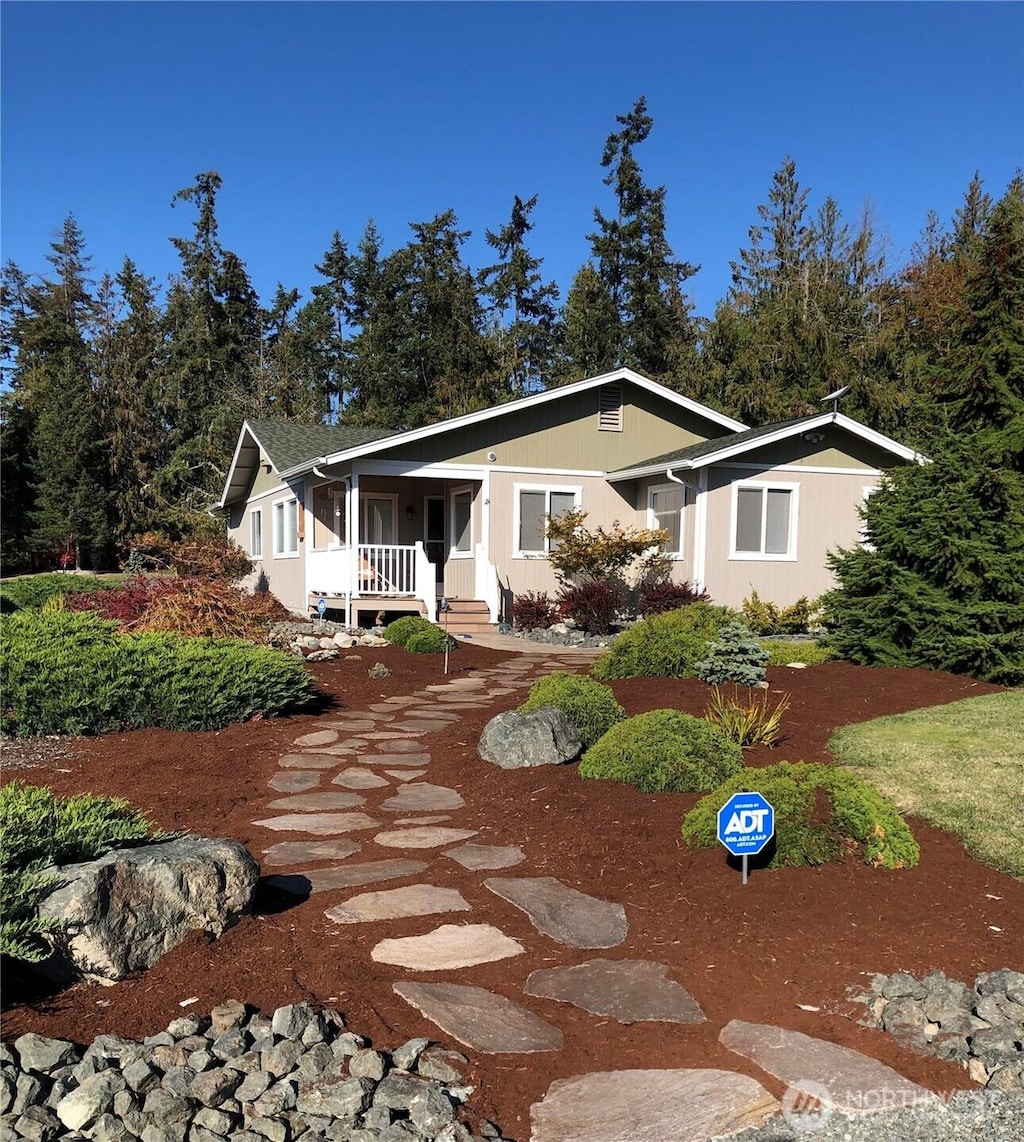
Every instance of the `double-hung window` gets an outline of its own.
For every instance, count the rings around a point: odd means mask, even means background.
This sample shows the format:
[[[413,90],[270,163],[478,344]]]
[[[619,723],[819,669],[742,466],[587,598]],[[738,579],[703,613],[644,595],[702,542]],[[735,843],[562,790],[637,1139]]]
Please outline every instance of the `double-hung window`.
[[[679,484],[654,485],[648,489],[648,527],[667,531],[670,536],[661,549],[663,554],[672,559],[683,559],[683,526],[684,510],[687,504],[693,502],[693,495],[690,487]]]
[[[451,534],[450,557],[468,557],[472,555],[472,510],[473,492],[471,488],[457,488],[452,491],[450,517]]]
[[[257,559],[262,558],[262,509],[257,508],[251,511],[250,522],[250,554],[252,558]]]
[[[733,498],[732,559],[796,560],[796,552],[798,485],[786,485],[771,483],[742,483],[734,485]]]
[[[555,488],[517,485],[515,505],[515,554],[519,557],[537,557],[546,555],[551,549],[551,543],[546,534],[548,518],[556,519],[564,513],[578,507],[580,503],[580,488]]]
[[[274,557],[289,557],[298,555],[298,503],[296,499],[278,501],[274,505]]]

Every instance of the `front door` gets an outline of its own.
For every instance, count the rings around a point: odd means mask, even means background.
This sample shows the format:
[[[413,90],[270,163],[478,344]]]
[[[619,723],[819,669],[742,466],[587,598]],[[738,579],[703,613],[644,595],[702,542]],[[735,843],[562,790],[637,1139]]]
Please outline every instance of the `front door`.
[[[360,542],[364,544],[391,545],[395,543],[395,499],[391,497],[377,497],[370,495],[361,497]]]
[[[446,546],[444,496],[426,496],[424,503],[424,545],[427,556],[435,569],[435,579],[439,595],[443,594],[444,562]]]

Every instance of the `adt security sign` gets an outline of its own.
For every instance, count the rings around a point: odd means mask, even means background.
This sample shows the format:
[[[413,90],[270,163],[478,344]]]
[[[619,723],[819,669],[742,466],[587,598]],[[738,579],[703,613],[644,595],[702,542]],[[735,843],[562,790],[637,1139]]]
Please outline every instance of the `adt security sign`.
[[[322,620],[325,613],[327,609],[327,604],[325,599],[321,598],[317,605],[317,610],[319,615]]]
[[[717,838],[732,855],[743,857],[743,884],[747,882],[747,858],[762,851],[774,835],[774,809],[759,792],[745,792],[734,794],[720,809],[717,820]]]

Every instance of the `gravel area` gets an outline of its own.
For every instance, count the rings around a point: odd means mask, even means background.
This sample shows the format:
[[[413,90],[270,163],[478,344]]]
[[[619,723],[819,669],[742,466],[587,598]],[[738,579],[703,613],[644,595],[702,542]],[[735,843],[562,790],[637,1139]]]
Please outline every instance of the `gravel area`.
[[[44,766],[58,766],[61,761],[74,755],[79,739],[60,736],[17,738],[6,735],[0,735],[0,762],[5,773]]]

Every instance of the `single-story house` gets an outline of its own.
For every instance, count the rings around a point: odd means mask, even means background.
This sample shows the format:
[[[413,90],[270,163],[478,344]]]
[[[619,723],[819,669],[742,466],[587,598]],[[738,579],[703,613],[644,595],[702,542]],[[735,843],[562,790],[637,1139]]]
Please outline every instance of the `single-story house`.
[[[716,602],[737,606],[753,591],[781,606],[829,588],[826,552],[859,542],[859,507],[889,467],[922,459],[913,450],[839,413],[837,409],[753,429],[623,367],[614,371],[431,425],[399,431],[247,419],[242,427],[219,506],[226,511],[230,536],[255,560],[254,578],[295,612],[309,612],[322,600],[350,622],[371,621],[378,613],[419,611],[436,620],[441,597],[449,599],[452,630],[485,629],[510,614],[512,597],[526,591],[556,591],[556,580],[547,558],[544,518],[574,507],[587,512],[587,526],[621,524],[667,529],[673,578],[707,590]]]

